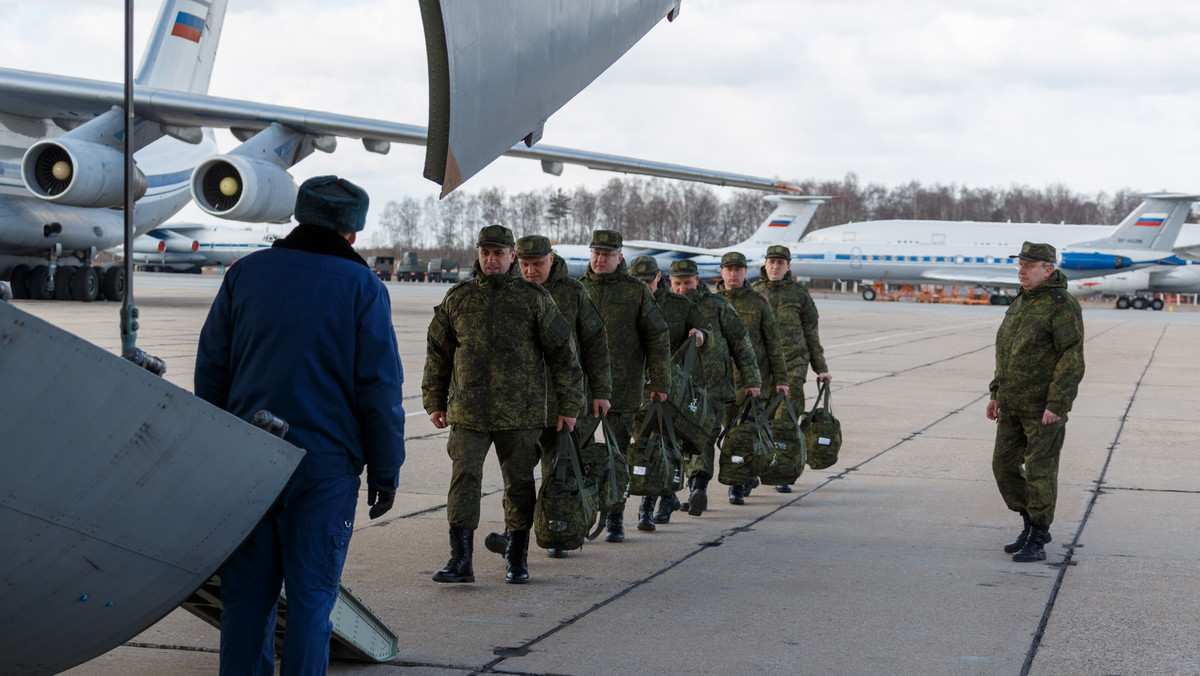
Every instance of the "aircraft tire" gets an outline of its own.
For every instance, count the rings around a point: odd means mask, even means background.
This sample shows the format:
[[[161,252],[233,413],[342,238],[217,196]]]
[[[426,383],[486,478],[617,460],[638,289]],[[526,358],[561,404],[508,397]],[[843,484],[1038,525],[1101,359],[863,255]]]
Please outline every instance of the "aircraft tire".
[[[1116,301],[1116,308],[1124,310],[1130,308],[1130,302],[1129,298],[1119,296]]]
[[[872,288],[864,288],[862,292],[862,298],[866,301],[874,301],[876,298],[876,291]]]
[[[1129,306],[1133,309],[1144,310],[1147,306],[1147,302],[1144,298],[1138,297],[1133,299]]]
[[[1151,300],[1150,305],[1151,309],[1155,311],[1161,311],[1164,306],[1164,302],[1160,299],[1155,299]]]
[[[10,284],[13,298],[21,300],[29,299],[29,283],[31,268],[27,265],[23,264],[19,264],[12,270],[10,278]]]
[[[0,302],[5,302],[9,301],[12,297],[12,292],[9,284],[0,281]]]
[[[71,300],[71,279],[74,269],[73,267],[59,265],[56,270],[54,277],[54,287],[53,298],[56,300]]]
[[[48,266],[42,265],[38,265],[33,268],[30,274],[29,281],[29,297],[34,300],[48,300],[53,299],[54,293],[51,287],[53,283]]]
[[[125,288],[125,277],[123,268],[117,265],[113,265],[105,270],[101,283],[101,289],[106,300],[114,302],[119,302],[123,300]]]
[[[99,280],[93,267],[87,265],[76,268],[71,276],[70,285],[70,293],[71,299],[83,302],[92,302],[97,299],[99,292]]]

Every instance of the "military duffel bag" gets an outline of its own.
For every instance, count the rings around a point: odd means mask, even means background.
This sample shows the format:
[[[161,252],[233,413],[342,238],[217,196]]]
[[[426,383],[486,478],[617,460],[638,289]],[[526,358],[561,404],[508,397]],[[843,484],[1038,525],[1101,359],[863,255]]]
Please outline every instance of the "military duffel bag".
[[[616,436],[606,416],[600,418],[601,440],[585,444],[580,450],[583,473],[596,483],[598,510],[605,515],[613,505],[623,503],[628,495],[629,476],[626,458],[617,445]]]
[[[806,439],[800,428],[799,420],[786,394],[779,392],[765,409],[772,433],[773,445],[766,465],[759,477],[764,485],[791,485],[797,480],[804,470],[806,462]]]
[[[670,418],[670,410],[662,401],[652,401],[642,408],[642,422],[635,438],[627,450],[630,478],[629,494],[643,496],[672,495],[683,487],[682,457]]]
[[[832,413],[830,401],[830,388],[828,382],[821,382],[811,411],[806,414],[801,423],[801,428],[805,435],[808,455],[807,464],[811,469],[823,469],[834,465],[837,461],[842,439],[840,423]]]
[[[766,417],[763,405],[760,399],[756,397],[746,396],[735,421],[725,432],[719,443],[720,451],[718,481],[726,485],[741,485],[749,482],[758,477],[766,465],[772,448],[771,429]]]
[[[557,454],[551,475],[544,476],[535,504],[533,529],[538,546],[547,549],[573,550],[582,546],[585,540],[595,539],[602,529],[599,525],[592,531],[593,524],[597,523],[598,495],[596,482],[585,475],[571,434],[565,428],[558,433]]]
[[[713,433],[720,428],[722,407],[711,401],[706,390],[702,358],[696,347],[694,338],[689,336],[685,345],[676,352],[672,360],[672,372],[671,391],[667,401],[671,409],[671,416],[676,436],[682,443],[681,450],[708,449],[713,442]]]

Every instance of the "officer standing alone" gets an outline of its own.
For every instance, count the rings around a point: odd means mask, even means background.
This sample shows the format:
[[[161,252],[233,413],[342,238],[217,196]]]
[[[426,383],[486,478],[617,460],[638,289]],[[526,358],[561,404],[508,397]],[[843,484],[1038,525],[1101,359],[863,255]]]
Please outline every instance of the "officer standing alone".
[[[997,485],[1007,507],[1023,516],[1023,528],[1017,539],[1003,548],[1016,562],[1032,562],[1046,559],[1044,545],[1052,540],[1048,529],[1053,520],[1056,503],[1059,459],[1064,440],[1066,421],[1085,371],[1083,348],[1084,330],[1079,302],[1067,292],[1067,278],[1055,268],[1056,250],[1050,244],[1025,242],[1018,257],[1020,292],[1008,308],[996,337],[996,366],[985,415],[997,424],[992,466]]]

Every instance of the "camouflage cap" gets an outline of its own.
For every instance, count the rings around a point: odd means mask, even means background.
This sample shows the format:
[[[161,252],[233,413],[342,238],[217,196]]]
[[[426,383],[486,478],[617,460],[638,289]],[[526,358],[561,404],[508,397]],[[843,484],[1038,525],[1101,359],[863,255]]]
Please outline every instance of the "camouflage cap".
[[[1036,243],[1025,241],[1019,254],[1014,254],[1009,256],[1010,258],[1017,257],[1023,260],[1047,262],[1052,264],[1056,262],[1056,250],[1054,246],[1047,243]]]
[[[791,259],[790,249],[788,247],[781,245],[772,245],[767,248],[765,258],[772,258]]]
[[[480,231],[476,246],[482,246],[486,245],[499,246],[510,248],[515,248],[515,243],[513,234],[510,229],[502,225],[496,224],[486,226]]]
[[[623,239],[620,232],[613,230],[605,230],[602,229],[594,231],[591,243],[589,248],[612,250],[621,248],[623,244]]]
[[[698,268],[694,260],[688,259],[674,260],[670,266],[670,272],[671,276],[698,276]]]
[[[657,262],[652,256],[646,255],[642,255],[633,259],[630,265],[630,274],[635,277],[647,281],[653,280],[659,275],[660,269]]]
[[[547,237],[539,235],[531,235],[520,238],[517,242],[517,258],[539,258],[551,254],[551,245],[550,241]]]
[[[722,268],[738,266],[743,267],[749,267],[745,255],[739,252],[734,251],[725,253],[721,259],[720,265]]]

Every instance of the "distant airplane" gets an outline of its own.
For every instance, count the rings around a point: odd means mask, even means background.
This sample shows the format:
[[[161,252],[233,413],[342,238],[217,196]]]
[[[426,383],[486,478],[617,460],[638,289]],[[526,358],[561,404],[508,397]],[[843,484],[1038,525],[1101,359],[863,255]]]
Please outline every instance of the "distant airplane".
[[[134,239],[133,261],[147,271],[200,272],[202,267],[213,266],[228,266],[255,251],[270,247],[281,234],[262,227],[257,228],[247,227],[242,228],[194,223],[168,223]],[[108,250],[118,256],[123,256],[123,246]]]
[[[614,11],[589,15],[584,5],[545,17],[537,5],[482,7],[478,10],[521,29],[515,33],[529,45],[460,40],[481,30],[450,4],[421,0],[426,32],[442,41],[440,52],[431,43],[431,97],[436,100],[433,136],[424,127],[206,96],[228,0],[194,3],[165,0],[140,65],[134,90],[136,182],[135,234],[141,235],[169,219],[192,199],[207,213],[234,221],[271,222],[290,217],[297,187],[287,170],[315,150],[333,152],[338,136],[361,139],[367,151],[386,154],[392,142],[434,146],[425,167],[448,192],[500,153],[538,160],[546,172],[559,175],[565,162],[593,168],[772,191],[795,190],[775,180],[540,145],[509,147],[514,139],[533,145],[547,116],[594,78],[660,19],[677,11],[678,0],[617,0]],[[15,298],[94,300],[99,292],[113,301],[124,296],[122,267],[93,268],[95,254],[123,242],[123,193],[124,88],[119,84],[0,68],[0,279],[11,280]],[[466,50],[489,64],[494,80],[464,72],[454,50]],[[472,104],[515,96],[528,99],[510,110],[495,108],[472,124]],[[242,144],[225,154],[217,154],[212,128],[229,128]],[[496,138],[480,139],[480,134],[505,134],[524,128],[492,154]],[[527,65],[528,54],[562,55],[575,69],[551,58]],[[498,83],[511,77],[527,85],[497,92]],[[517,62],[530,67],[516,73]],[[478,53],[485,47],[499,53]]]
[[[834,198],[826,196],[771,195],[764,198],[775,203],[776,207],[749,238],[739,243],[725,247],[709,248],[673,243],[645,240],[624,240],[623,253],[626,262],[639,255],[654,255],[665,275],[672,260],[690,258],[697,262],[701,276],[706,278],[719,276],[719,262],[721,255],[729,251],[739,251],[751,258],[764,256],[768,246],[775,244],[793,245],[801,239],[818,207],[826,201]],[[590,261],[590,248],[586,245],[560,245],[554,246],[554,251],[566,260],[569,275],[577,277],[585,274]]]
[[[1102,226],[901,220],[852,223],[816,230],[792,247],[793,274],[814,278],[877,281],[899,284],[969,284],[998,288],[1018,286],[1011,255],[1019,251],[1023,241],[1051,242],[1059,251],[1058,267],[1070,278],[1097,277],[1119,271],[1154,266],[1179,266],[1187,263],[1172,250],[1191,206],[1200,196],[1171,193],[1144,194],[1144,201],[1117,226]],[[868,287],[861,292],[866,300],[874,300],[875,291]],[[1199,235],[1193,227],[1187,231]]]
[[[1187,266],[1153,266],[1092,278],[1073,280],[1068,283],[1069,292],[1077,296],[1087,296],[1101,294],[1117,296],[1116,309],[1146,309],[1161,310],[1166,305],[1162,299],[1144,297],[1144,293],[1169,293],[1200,294],[1200,265],[1191,260]]]

